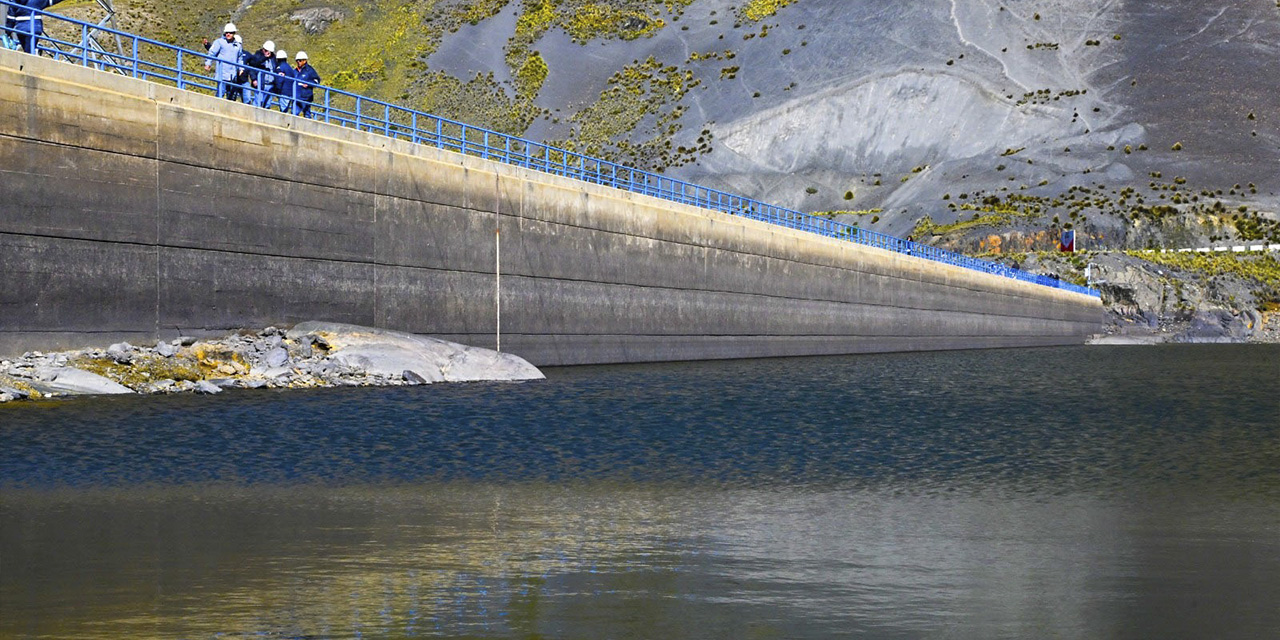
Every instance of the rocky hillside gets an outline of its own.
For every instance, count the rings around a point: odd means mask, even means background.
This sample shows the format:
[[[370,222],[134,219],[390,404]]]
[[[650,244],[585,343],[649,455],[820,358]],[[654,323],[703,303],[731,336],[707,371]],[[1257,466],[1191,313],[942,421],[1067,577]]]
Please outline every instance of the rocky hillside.
[[[1166,253],[1143,251],[1083,252],[1072,254],[1052,252],[991,254],[986,257],[1035,273],[1048,274],[1079,284],[1088,283],[1100,290],[1108,314],[1103,333],[1113,339],[1146,343],[1169,342],[1280,342],[1280,259],[1274,254],[1246,253]]]
[[[1254,0],[681,0],[115,0],[122,27],[194,48],[232,18],[253,47],[269,37],[290,52],[305,48],[328,83],[417,108],[648,168],[793,207],[972,252],[1019,252],[1052,248],[1060,229],[1076,228],[1083,246],[1097,248],[1183,247],[1241,239],[1280,242],[1280,171],[1280,102],[1273,97],[1280,80],[1280,1]],[[57,10],[93,14],[95,2],[67,0]]]

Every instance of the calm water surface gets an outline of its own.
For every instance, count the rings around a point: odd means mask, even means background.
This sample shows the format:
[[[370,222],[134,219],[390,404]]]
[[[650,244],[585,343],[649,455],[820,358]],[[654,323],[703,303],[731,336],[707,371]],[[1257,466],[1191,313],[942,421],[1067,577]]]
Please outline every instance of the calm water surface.
[[[1280,348],[1253,346],[1109,347],[868,356],[549,370],[547,382],[299,392],[243,391],[212,397],[107,398],[0,407],[0,638],[389,638],[433,637],[524,638],[1280,638]]]

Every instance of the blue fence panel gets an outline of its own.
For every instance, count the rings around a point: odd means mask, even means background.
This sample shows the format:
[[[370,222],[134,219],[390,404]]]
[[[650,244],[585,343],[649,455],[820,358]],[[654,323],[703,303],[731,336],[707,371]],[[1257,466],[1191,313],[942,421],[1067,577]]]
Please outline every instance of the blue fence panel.
[[[323,85],[316,85],[311,117],[334,124],[469,155],[761,221],[987,273],[1098,297],[1099,291],[1052,278],[1030,274],[994,263],[738,196],[509,135],[461,123]],[[204,74],[204,65],[219,63],[209,55],[48,12],[38,12],[46,18],[46,35],[39,40],[37,51],[61,60],[197,92],[216,95],[219,82]],[[103,33],[123,43],[124,54],[106,52],[93,44],[92,33]],[[15,4],[10,0],[0,0],[0,13]]]

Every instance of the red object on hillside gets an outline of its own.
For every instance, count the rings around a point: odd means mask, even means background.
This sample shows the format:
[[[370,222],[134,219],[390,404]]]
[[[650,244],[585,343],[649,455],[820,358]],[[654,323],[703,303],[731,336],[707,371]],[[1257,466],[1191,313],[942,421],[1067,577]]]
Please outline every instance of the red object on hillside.
[[[1059,252],[1075,252],[1075,234],[1074,230],[1063,230],[1061,237],[1059,247]]]

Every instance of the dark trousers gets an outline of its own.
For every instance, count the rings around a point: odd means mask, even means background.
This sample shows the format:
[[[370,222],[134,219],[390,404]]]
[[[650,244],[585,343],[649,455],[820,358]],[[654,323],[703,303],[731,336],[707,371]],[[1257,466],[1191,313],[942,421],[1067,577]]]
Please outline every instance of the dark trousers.
[[[30,21],[19,21],[16,26],[14,33],[23,50],[29,54],[36,52],[39,37],[43,35],[43,27],[42,20],[32,20]]]

